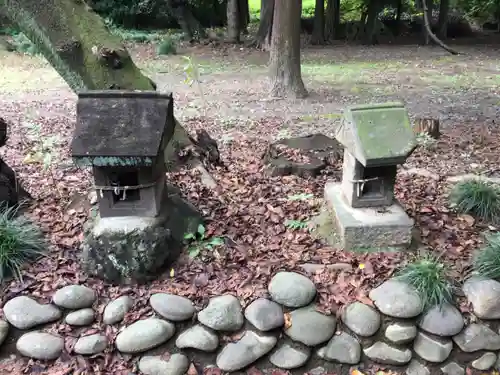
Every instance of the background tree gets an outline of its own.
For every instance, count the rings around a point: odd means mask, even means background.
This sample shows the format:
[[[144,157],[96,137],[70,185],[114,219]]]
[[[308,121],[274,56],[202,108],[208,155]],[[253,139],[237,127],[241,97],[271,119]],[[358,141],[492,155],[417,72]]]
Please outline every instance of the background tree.
[[[248,26],[250,23],[250,15],[249,0],[238,0],[239,18],[239,22],[240,30],[242,34],[248,34]]]
[[[314,44],[323,44],[325,41],[325,4],[324,0],[316,0],[315,4],[314,23],[313,33],[311,43]]]
[[[254,40],[253,44],[258,48],[263,48],[261,49],[266,50],[270,49],[271,41],[273,20],[274,16],[275,0],[261,0],[260,16],[259,27]],[[300,26],[299,31],[300,33]]]
[[[326,12],[325,17],[325,38],[329,40],[337,39],[339,37],[340,21],[340,0],[327,0]]]
[[[380,11],[382,7],[381,0],[369,0],[367,5],[366,22],[362,35],[364,44],[371,45],[375,43],[376,39],[376,22]]]
[[[240,30],[241,32],[240,23],[241,21],[239,5],[239,0],[227,0],[227,35],[230,42],[236,43],[240,43]]]
[[[205,38],[206,36],[205,30],[201,24],[193,14],[191,9],[189,5],[186,0],[168,0],[168,4],[174,16],[189,40]]]
[[[449,0],[441,0],[440,2],[438,23],[437,34],[439,38],[443,39],[447,38],[448,17],[450,2]]]
[[[271,92],[273,96],[282,97],[291,97],[302,98],[308,95],[301,77],[300,46],[300,34],[301,8],[302,0],[275,0],[274,15],[272,30],[270,60],[270,74],[272,86]]]

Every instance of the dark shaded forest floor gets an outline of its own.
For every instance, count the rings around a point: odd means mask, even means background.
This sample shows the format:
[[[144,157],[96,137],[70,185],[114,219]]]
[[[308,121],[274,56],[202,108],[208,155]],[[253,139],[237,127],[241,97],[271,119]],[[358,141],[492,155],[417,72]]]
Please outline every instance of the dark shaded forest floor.
[[[174,265],[174,276],[169,272],[147,287],[127,288],[139,301],[128,322],[151,314],[146,298],[155,291],[168,291],[188,296],[201,307],[211,296],[227,292],[235,293],[244,304],[265,293],[269,278],[279,269],[298,270],[303,263],[348,263],[351,268],[312,275],[320,294],[320,303],[331,311],[353,299],[363,300],[370,288],[392,274],[397,267],[412,255],[399,253],[383,254],[350,254],[321,245],[305,230],[292,230],[283,225],[287,219],[310,220],[321,208],[324,183],[329,179],[339,179],[337,172],[310,181],[294,177],[268,178],[262,172],[260,156],[271,139],[318,132],[332,135],[346,105],[359,103],[403,100],[412,116],[440,117],[444,136],[431,150],[418,149],[405,166],[431,171],[424,176],[399,172],[397,195],[408,213],[414,218],[421,237],[421,246],[442,254],[457,282],[466,274],[471,253],[481,242],[481,232],[493,229],[450,212],[446,198],[449,184],[444,177],[469,173],[497,176],[500,132],[497,125],[500,108],[500,52],[496,45],[458,46],[467,55],[451,56],[436,47],[400,46],[367,47],[338,45],[326,48],[306,48],[303,53],[303,78],[311,96],[304,100],[278,100],[270,98],[266,67],[267,54],[242,47],[225,46],[214,49],[208,46],[181,50],[174,57],[156,57],[152,47],[134,46],[131,51],[138,64],[158,83],[159,89],[174,92],[176,115],[191,132],[203,126],[220,142],[222,157],[230,169],[212,171],[222,190],[222,194],[215,194],[203,187],[194,173],[185,171],[169,175],[186,197],[205,214],[208,235],[229,238],[231,243],[216,253],[206,253],[192,261],[185,255]],[[79,269],[77,246],[81,238],[81,226],[85,219],[90,182],[89,174],[73,167],[67,151],[74,127],[75,96],[53,70],[41,58],[2,53],[0,57],[0,115],[12,123],[11,137],[1,153],[16,171],[26,187],[37,199],[30,213],[47,231],[55,248],[50,256],[25,271],[26,286],[14,282],[6,286],[0,295],[3,301],[25,291],[47,301],[54,289],[70,283],[85,282],[99,292],[101,304],[125,291],[84,276]],[[41,125],[34,138],[59,135],[53,150],[54,162],[47,170],[23,160],[37,144],[27,133],[34,125]],[[201,92],[183,82],[183,55],[194,55],[201,73]],[[312,192],[315,198],[307,201],[290,201],[288,195]],[[128,366],[114,361],[118,372]],[[4,355],[10,354],[9,349],[2,349]]]

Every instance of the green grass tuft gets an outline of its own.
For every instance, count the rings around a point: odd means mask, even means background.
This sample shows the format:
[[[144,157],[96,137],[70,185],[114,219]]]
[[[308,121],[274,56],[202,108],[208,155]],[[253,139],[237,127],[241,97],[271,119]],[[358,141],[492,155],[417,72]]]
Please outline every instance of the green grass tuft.
[[[4,205],[0,211],[0,283],[10,276],[22,281],[21,269],[24,263],[32,261],[45,253],[47,246],[42,234],[41,230],[26,217],[18,214],[18,207],[7,208],[7,210]]]
[[[9,43],[10,48],[8,49],[11,51],[17,51],[17,52],[29,55],[38,55],[39,51],[35,44],[31,42],[31,40],[24,34],[22,33],[12,34],[11,40]]]
[[[487,221],[496,222],[500,219],[500,188],[497,186],[487,181],[476,179],[459,182],[452,190],[450,196],[450,201],[458,213],[469,214]]]
[[[158,55],[173,55],[177,53],[176,44],[172,37],[165,37],[160,43],[157,48],[157,51]]]
[[[112,33],[121,37],[124,41],[136,43],[148,43],[160,40],[162,36],[158,32],[138,30],[132,29],[126,29],[110,25],[109,28]]]
[[[500,233],[495,233],[486,236],[486,245],[475,253],[472,264],[473,268],[473,273],[482,277],[500,280]]]
[[[426,310],[435,306],[441,306],[446,302],[451,303],[453,298],[452,286],[446,273],[445,265],[439,261],[436,257],[429,255],[425,255],[411,263],[406,264],[404,268],[399,271],[396,275],[396,279],[404,282],[412,286],[416,289],[420,296],[424,305],[424,309]]]

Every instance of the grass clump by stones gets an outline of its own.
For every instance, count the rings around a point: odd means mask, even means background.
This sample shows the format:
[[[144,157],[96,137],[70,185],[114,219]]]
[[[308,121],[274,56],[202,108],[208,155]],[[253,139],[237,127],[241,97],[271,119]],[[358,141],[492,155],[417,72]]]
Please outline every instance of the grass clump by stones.
[[[487,221],[494,222],[498,222],[500,215],[500,188],[497,186],[487,181],[476,179],[472,179],[467,181],[463,181],[457,184],[452,190],[450,196],[450,201],[457,212],[464,214],[468,214]]]
[[[439,261],[439,259],[430,255],[424,255],[410,263],[406,264],[396,275],[396,279],[404,282],[414,287],[419,294],[426,310],[435,306],[441,306],[446,302],[451,303],[453,298],[452,286],[447,276],[445,265]]]
[[[500,278],[500,233],[486,235],[486,245],[475,254],[473,260],[473,274],[481,276],[481,277],[499,280]]]
[[[8,43],[8,50],[12,52],[16,51],[17,52],[29,55],[38,55],[39,51],[35,44],[33,44],[29,38],[25,34],[21,33],[11,34],[11,38]]]
[[[18,207],[7,208],[3,205],[0,209],[0,284],[7,278],[12,277],[22,281],[21,268],[25,263],[33,261],[45,253],[47,246],[41,230],[26,217],[19,214]]]
[[[175,41],[170,37],[166,37],[158,44],[157,51],[158,55],[173,55],[177,53],[177,50]]]

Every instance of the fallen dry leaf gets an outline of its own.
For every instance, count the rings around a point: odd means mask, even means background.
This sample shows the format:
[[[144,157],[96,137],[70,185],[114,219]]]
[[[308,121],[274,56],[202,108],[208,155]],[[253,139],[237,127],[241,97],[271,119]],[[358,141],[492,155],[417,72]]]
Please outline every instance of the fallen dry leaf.
[[[291,313],[284,313],[284,328],[285,330],[289,329],[292,325]]]

